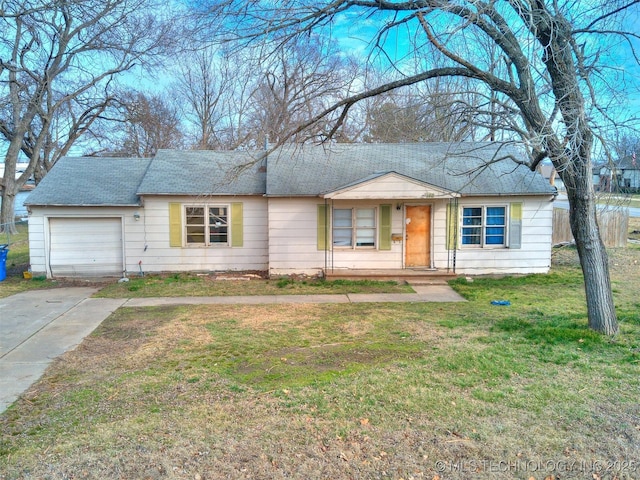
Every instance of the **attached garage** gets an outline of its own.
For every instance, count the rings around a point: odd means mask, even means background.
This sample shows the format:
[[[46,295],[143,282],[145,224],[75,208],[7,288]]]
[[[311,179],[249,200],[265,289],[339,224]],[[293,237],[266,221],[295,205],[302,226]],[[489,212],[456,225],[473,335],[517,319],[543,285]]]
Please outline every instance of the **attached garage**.
[[[127,268],[125,244],[132,245],[131,249],[136,252],[143,251],[146,239],[145,221],[141,220],[142,202],[136,191],[149,165],[151,159],[138,159],[91,157],[61,158],[24,202],[29,210],[29,236],[30,266],[34,275],[45,275],[49,277],[102,277],[107,276],[122,277]],[[136,255],[133,266],[137,270],[139,259]]]
[[[122,226],[122,218],[77,218],[49,217],[49,264],[51,276],[74,277],[121,276],[125,268],[124,264]]]

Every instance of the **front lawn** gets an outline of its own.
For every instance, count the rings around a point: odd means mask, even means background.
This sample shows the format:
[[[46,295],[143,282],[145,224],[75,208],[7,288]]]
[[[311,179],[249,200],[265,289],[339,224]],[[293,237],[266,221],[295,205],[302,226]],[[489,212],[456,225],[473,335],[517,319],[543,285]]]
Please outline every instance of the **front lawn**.
[[[0,478],[155,478],[198,479],[221,478],[447,479],[640,478],[637,456],[640,446],[640,248],[619,249],[610,253],[621,335],[611,339],[587,331],[581,278],[573,248],[556,249],[551,275],[455,281],[454,285],[470,302],[451,304],[434,303],[259,306],[192,306],[119,309],[76,349],[58,359],[35,386],[1,417]],[[511,306],[491,306],[493,299],[510,300]]]

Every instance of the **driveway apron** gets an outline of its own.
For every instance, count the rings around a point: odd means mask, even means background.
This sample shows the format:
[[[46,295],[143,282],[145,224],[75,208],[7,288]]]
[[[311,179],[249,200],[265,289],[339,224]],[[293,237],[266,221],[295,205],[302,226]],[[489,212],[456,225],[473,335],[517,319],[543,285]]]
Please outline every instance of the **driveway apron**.
[[[125,299],[88,299],[97,289],[84,287],[77,287],[23,292],[0,300],[0,414],[10,405],[41,376],[53,359],[65,352],[76,347],[88,335],[109,315],[124,303]]]

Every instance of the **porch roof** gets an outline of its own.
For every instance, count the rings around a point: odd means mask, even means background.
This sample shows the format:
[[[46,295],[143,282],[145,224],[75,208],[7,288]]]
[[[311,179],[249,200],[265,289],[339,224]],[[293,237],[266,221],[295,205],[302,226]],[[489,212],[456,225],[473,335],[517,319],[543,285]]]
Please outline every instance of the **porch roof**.
[[[395,172],[377,172],[367,177],[343,186],[332,192],[325,192],[321,197],[332,199],[372,199],[376,198],[395,199],[440,198],[452,198],[461,196],[457,193],[431,185],[425,182],[402,175]]]

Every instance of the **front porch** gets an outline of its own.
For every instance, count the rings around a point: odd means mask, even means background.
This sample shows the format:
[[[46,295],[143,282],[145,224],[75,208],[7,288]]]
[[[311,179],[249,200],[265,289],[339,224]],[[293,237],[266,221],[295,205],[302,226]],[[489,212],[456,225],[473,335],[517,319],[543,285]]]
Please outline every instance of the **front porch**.
[[[451,271],[423,268],[393,269],[363,269],[329,268],[323,270],[324,278],[328,280],[344,279],[351,280],[361,280],[365,279],[383,281],[392,281],[409,283],[415,285],[442,284],[459,276]]]

